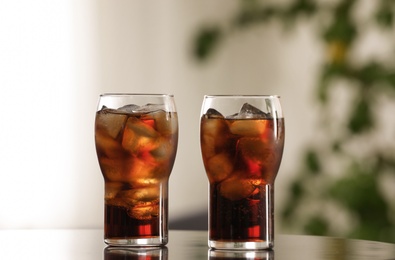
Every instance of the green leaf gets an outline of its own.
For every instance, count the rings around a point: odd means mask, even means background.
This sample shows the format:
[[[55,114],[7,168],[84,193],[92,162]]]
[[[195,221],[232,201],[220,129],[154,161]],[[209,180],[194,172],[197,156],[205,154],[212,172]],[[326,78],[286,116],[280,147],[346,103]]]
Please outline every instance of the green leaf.
[[[283,209],[281,213],[281,216],[283,220],[288,221],[292,221],[292,217],[301,201],[301,200],[305,194],[305,191],[303,185],[303,180],[299,178],[298,178],[291,183],[290,188],[290,196]]]
[[[380,6],[375,14],[375,19],[378,24],[384,28],[391,29],[394,23],[394,9],[395,5],[393,0],[384,0],[386,1],[381,1],[381,5]]]
[[[346,173],[345,176],[333,184],[330,189],[329,195],[339,203],[348,208],[351,212],[362,220],[372,224],[379,222],[387,222],[388,207],[387,203],[380,192],[380,189],[378,183],[378,179],[375,173],[365,169],[370,167],[366,164],[359,164],[355,163]]]
[[[384,79],[384,80],[389,86],[393,88],[394,91],[395,89],[395,72],[390,72],[388,73],[387,73]]]
[[[340,140],[333,140],[332,145],[332,151],[335,153],[340,153],[342,150],[342,141]]]
[[[307,0],[297,0],[291,5],[287,13],[289,15],[294,17],[298,15],[304,14],[308,16],[309,16],[315,13],[317,9],[317,5],[316,5],[315,1]]]
[[[328,96],[331,84],[332,84],[333,80],[338,79],[336,78],[346,77],[349,75],[349,71],[350,69],[347,64],[344,63],[340,64],[333,63],[329,64],[324,64],[322,67],[320,76],[319,81],[317,86],[318,96],[319,101],[323,103],[324,105],[328,100]]]
[[[277,10],[275,8],[269,7],[260,7],[258,8],[252,9],[248,9],[244,10],[238,14],[235,18],[234,23],[237,27],[241,27],[241,28],[254,24],[262,24],[272,18],[277,14]]]
[[[385,80],[386,75],[387,73],[386,69],[384,69],[382,65],[381,65],[376,62],[370,62],[358,70],[355,70],[354,75],[356,79],[360,81],[362,85],[368,86],[381,81]]]
[[[348,129],[353,133],[358,134],[366,131],[371,129],[374,125],[374,121],[373,116],[371,111],[371,107],[369,103],[366,99],[363,98],[356,102],[356,103],[351,113],[348,125]]]
[[[307,222],[304,227],[304,231],[308,234],[313,235],[324,235],[328,234],[329,225],[328,221],[321,216],[316,215],[316,216],[311,217]]]
[[[310,173],[314,174],[318,174],[321,170],[321,163],[319,160],[318,154],[314,151],[312,150],[310,150],[306,152],[305,158],[305,162],[308,169]]]
[[[324,38],[326,42],[339,41],[346,43],[348,45],[353,42],[357,35],[357,31],[355,23],[351,18],[352,17],[351,12],[353,11],[352,7],[353,7],[356,1],[354,0],[348,0],[346,1],[340,1],[339,5],[335,9],[332,14],[334,16],[332,22],[324,32]]]
[[[202,29],[196,38],[193,53],[196,58],[201,61],[206,60],[211,56],[214,51],[215,48],[218,47],[220,41],[222,37],[222,33],[220,29],[217,27],[209,27]]]
[[[296,181],[294,182],[293,182],[290,189],[291,189],[291,192],[293,199],[299,199],[302,195],[303,197],[304,191],[303,186],[301,182],[297,181]]]

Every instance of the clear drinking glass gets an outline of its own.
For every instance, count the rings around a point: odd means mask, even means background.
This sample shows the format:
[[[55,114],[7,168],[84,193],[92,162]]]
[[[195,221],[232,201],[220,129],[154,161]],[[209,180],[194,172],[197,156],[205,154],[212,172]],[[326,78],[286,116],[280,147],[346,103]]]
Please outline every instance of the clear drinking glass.
[[[105,207],[104,240],[108,245],[119,246],[157,246],[166,244],[168,240],[168,182],[175,159],[178,140],[178,119],[173,95],[155,94],[104,94],[100,95],[95,122],[95,141],[98,160],[105,183]]]
[[[217,249],[266,249],[274,247],[274,183],[281,161],[284,144],[284,119],[279,96],[205,96],[202,104],[200,134],[201,149],[203,161],[210,186],[209,207],[209,247]]]

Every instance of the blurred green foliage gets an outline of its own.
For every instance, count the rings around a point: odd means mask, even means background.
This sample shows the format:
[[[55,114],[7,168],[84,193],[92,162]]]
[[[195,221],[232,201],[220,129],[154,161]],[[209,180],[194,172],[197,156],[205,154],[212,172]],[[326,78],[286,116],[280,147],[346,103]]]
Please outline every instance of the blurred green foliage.
[[[317,235],[329,235],[353,238],[395,242],[395,198],[390,198],[384,192],[383,183],[395,179],[395,141],[387,140],[384,145],[375,141],[382,128],[379,124],[382,113],[381,101],[385,98],[395,103],[395,0],[376,0],[362,20],[355,15],[365,0],[335,0],[331,1],[293,0],[277,5],[273,1],[255,0],[239,0],[239,7],[229,20],[227,26],[212,24],[199,30],[194,42],[194,56],[199,61],[208,61],[225,41],[238,36],[237,32],[253,26],[265,26],[272,20],[280,21],[287,30],[291,30],[300,21],[309,22],[315,25],[317,38],[322,44],[325,58],[322,62],[315,90],[317,101],[320,105],[320,125],[317,130],[324,138],[307,144],[303,159],[295,177],[290,184],[288,197],[284,206],[281,210],[281,225],[289,231]],[[353,55],[357,44],[370,29],[385,35],[388,43],[394,48],[386,60],[373,56],[368,59],[356,62]],[[340,88],[346,89],[350,96],[345,107],[342,120],[333,120],[334,116],[331,110],[337,101],[335,93]],[[395,121],[387,116],[384,121]]]

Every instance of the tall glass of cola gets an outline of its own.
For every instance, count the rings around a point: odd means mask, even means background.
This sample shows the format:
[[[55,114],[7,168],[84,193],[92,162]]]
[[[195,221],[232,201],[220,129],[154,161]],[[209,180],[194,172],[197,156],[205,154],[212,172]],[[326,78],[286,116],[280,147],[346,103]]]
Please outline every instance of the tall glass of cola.
[[[178,140],[178,119],[173,95],[155,94],[102,94],[99,99],[95,122],[95,138],[96,150],[100,167],[105,183],[105,203],[104,240],[108,245],[119,246],[159,246],[168,243],[168,182],[175,159]]]
[[[210,187],[209,206],[209,247],[217,249],[271,249],[274,245],[274,183],[281,161],[284,144],[284,119],[279,96],[254,96],[250,95],[236,96],[204,96],[201,113],[200,137],[202,157]]]

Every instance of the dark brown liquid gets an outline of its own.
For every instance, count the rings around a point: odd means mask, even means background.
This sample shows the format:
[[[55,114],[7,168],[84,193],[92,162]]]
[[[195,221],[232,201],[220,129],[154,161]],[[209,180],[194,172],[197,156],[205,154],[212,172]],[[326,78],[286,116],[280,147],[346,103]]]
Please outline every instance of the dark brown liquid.
[[[284,142],[284,122],[282,118],[272,119],[239,119],[211,118],[203,115],[201,122],[201,143],[203,160],[210,183],[210,214],[209,218],[210,240],[221,241],[271,241],[274,233],[273,220],[274,183],[281,161]]]
[[[128,213],[126,208],[110,205],[105,205],[105,238],[128,238],[137,237],[142,238],[146,237],[159,236],[160,232],[159,222],[158,216],[152,218],[148,220],[141,220],[130,217]]]
[[[269,203],[273,200],[273,188],[268,185],[264,185],[257,187],[254,194],[244,199],[232,201],[220,195],[218,184],[210,184],[210,239],[218,241],[224,241],[228,240],[237,241],[263,241],[267,240],[267,236],[271,236],[270,232],[273,228],[273,203]],[[272,196],[271,200],[266,196]],[[266,216],[270,216],[268,222]]]
[[[149,113],[128,113],[111,109],[104,108],[97,112],[95,124],[95,140],[98,159],[105,182],[105,239],[113,239],[144,238],[162,236],[167,232],[167,212],[168,208],[167,201],[168,197],[167,184],[175,158],[178,139],[178,121],[176,113],[171,113],[160,110]]]

